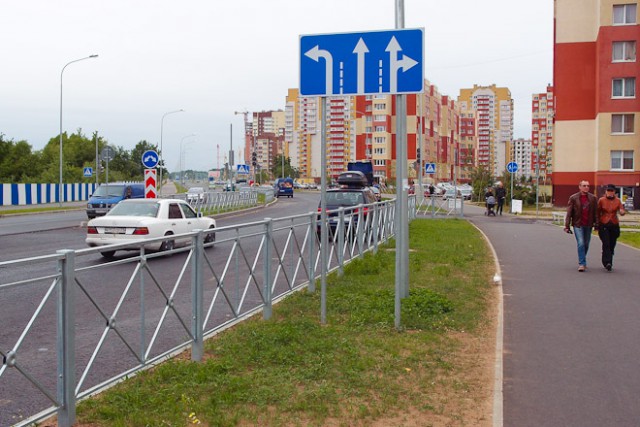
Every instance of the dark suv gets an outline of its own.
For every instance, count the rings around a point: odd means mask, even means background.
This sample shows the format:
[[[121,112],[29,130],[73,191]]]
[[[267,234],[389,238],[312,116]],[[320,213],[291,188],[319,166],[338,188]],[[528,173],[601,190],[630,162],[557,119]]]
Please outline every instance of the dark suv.
[[[357,206],[373,204],[377,201],[373,191],[367,186],[367,180],[364,174],[358,171],[350,171],[339,174],[338,183],[342,187],[327,190],[326,195],[326,206],[328,213],[328,224],[330,228],[329,233],[330,238],[334,235],[339,223],[339,214],[336,210],[342,207],[344,210],[344,223],[343,227],[345,233],[350,230],[351,233],[355,233],[360,216]],[[368,206],[363,207],[363,217],[366,221],[366,216],[368,212]],[[318,221],[322,220],[320,218],[321,206],[319,202],[318,211]],[[320,222],[317,229],[318,235],[320,235]]]

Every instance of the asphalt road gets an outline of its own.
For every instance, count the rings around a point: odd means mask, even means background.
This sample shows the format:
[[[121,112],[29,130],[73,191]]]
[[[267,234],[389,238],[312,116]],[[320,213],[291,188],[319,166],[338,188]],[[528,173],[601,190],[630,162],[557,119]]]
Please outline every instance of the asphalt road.
[[[502,269],[504,301],[504,426],[512,427],[571,426],[640,426],[640,372],[638,360],[640,356],[640,298],[638,250],[620,244],[616,249],[613,272],[606,272],[600,262],[601,245],[597,235],[592,236],[587,272],[579,274],[575,238],[563,232],[562,228],[545,223],[522,219],[511,215],[485,218],[480,209],[465,209],[466,216],[488,235],[497,253]]]
[[[175,313],[171,310],[156,339],[151,355],[178,345],[185,340],[187,332],[178,319],[179,314],[185,324],[190,325],[190,293],[191,273],[186,253],[152,259],[147,262],[143,291],[135,279],[131,292],[126,290],[127,281],[132,280],[136,263],[108,264],[98,253],[76,257],[76,278],[85,291],[76,293],[76,357],[79,367],[86,367],[95,348],[99,345],[101,331],[105,330],[105,316],[117,319],[118,334],[109,332],[81,389],[98,384],[118,372],[122,372],[136,363],[134,354],[141,351],[143,341],[149,343],[166,304],[166,298],[175,291]],[[86,218],[80,210],[70,222],[71,212],[25,215],[0,218],[5,230],[0,247],[0,261],[53,254],[58,249],[85,249]],[[17,366],[44,386],[55,397],[56,323],[55,292],[35,320],[16,352]],[[206,255],[216,270],[217,278],[225,277],[225,299],[238,306],[242,297],[244,311],[261,303],[256,286],[245,286],[247,279],[245,256],[251,263],[258,251],[260,240],[249,236],[240,242],[243,253],[231,258],[230,269],[224,273],[234,241],[222,242],[236,231],[217,232],[217,246],[206,250]],[[17,345],[20,335],[43,300],[53,279],[45,279],[37,282],[0,290],[0,312],[3,318],[0,333],[0,349],[5,353]],[[7,369],[0,377],[0,425],[10,425],[53,404],[15,369]],[[301,213],[315,212],[320,194],[300,193],[292,199],[283,199],[268,207],[223,216],[218,219],[218,227],[255,222],[267,217],[278,218]],[[23,266],[2,269],[2,283],[49,275],[56,271],[55,260],[45,263],[31,262]],[[208,322],[209,328],[227,321],[233,317],[228,306],[217,304]],[[207,278],[205,301],[212,301],[215,290],[215,277]],[[296,258],[292,257],[282,265],[291,278]],[[23,232],[15,224],[40,224],[41,232],[32,227]],[[274,240],[284,242],[288,233],[287,229],[274,233]],[[263,260],[259,256],[256,267],[256,281],[260,281]],[[283,272],[274,290],[274,296],[283,291]],[[117,252],[116,260],[124,262],[132,255],[126,252]],[[295,282],[304,281],[301,273]],[[244,229],[241,234],[246,235],[252,231]],[[141,319],[141,306],[146,307]],[[277,266],[279,261],[275,258],[272,265]],[[50,220],[43,221],[43,215]]]

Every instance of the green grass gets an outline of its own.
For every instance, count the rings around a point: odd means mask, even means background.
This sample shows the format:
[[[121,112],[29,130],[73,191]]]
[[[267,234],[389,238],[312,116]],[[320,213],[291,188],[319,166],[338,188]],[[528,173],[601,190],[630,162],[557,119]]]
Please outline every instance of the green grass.
[[[330,275],[328,280],[327,324],[320,325],[320,293],[299,292],[274,306],[272,320],[266,321],[257,316],[207,341],[204,362],[191,362],[186,355],[164,363],[80,404],[78,414],[79,425],[124,426],[185,426],[199,421],[208,426],[263,425],[278,426],[367,425],[374,421],[394,417],[411,408],[427,418],[417,425],[431,425],[430,417],[441,417],[446,411],[451,420],[464,419],[464,409],[475,396],[476,378],[473,368],[462,362],[470,356],[463,353],[458,335],[480,336],[490,323],[487,313],[492,295],[492,260],[478,232],[464,220],[415,220],[410,225],[410,296],[402,301],[402,330],[394,328],[394,246],[381,247],[377,255],[370,254],[348,265],[343,276]]]
[[[640,232],[626,232],[622,231],[618,240],[618,241],[640,249]]]

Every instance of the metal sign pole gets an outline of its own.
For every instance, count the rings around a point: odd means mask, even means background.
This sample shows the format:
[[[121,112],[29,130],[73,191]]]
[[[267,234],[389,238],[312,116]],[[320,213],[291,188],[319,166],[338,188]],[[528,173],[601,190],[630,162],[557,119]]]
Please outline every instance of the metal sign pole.
[[[405,95],[396,95],[396,190],[397,194],[396,201],[396,256],[395,293],[395,326],[398,330],[401,325],[401,298],[409,295],[408,283],[409,278],[408,267],[408,196],[405,182],[408,186],[407,177],[407,155],[406,114],[406,100]],[[396,0],[396,29],[404,28],[404,0]]]
[[[321,245],[320,249],[321,273],[321,324],[326,324],[326,299],[327,277],[328,249],[328,234],[327,223],[326,200],[327,179],[326,164],[327,153],[326,142],[326,96],[321,97],[322,118],[321,129],[321,219]]]

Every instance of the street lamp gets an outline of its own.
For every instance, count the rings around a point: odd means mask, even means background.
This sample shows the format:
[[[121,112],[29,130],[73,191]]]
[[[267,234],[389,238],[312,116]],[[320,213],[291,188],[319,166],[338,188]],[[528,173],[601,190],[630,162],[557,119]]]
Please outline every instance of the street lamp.
[[[163,160],[163,125],[164,119],[167,115],[182,112],[184,112],[184,109],[178,109],[180,110],[171,111],[163,114],[161,121],[161,128],[160,147],[160,151],[159,155],[160,161],[159,160],[160,172],[160,176],[159,181],[160,189],[159,193],[162,197],[163,183],[163,169],[164,165]]]
[[[184,170],[183,155],[184,157],[183,150],[183,143],[185,139],[196,136],[195,132],[182,138],[180,142],[180,167],[181,173],[180,177],[181,179],[181,183],[184,187]],[[192,141],[190,142],[194,142],[196,141]]]
[[[63,191],[63,137],[62,133],[63,131],[62,127],[63,85],[63,74],[66,67],[71,64],[77,62],[84,60],[99,57],[96,54],[85,57],[71,61],[64,65],[61,71],[60,80],[60,132],[59,139],[60,137],[59,146],[59,190],[58,194],[59,200],[59,204],[62,205]]]

